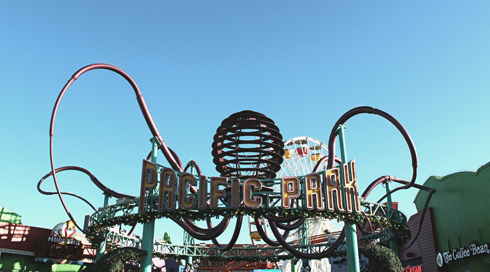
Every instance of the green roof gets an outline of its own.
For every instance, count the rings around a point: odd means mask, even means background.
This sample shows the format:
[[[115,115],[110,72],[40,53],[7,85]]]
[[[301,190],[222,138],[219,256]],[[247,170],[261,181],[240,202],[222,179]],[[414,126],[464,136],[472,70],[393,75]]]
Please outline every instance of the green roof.
[[[428,206],[432,208],[435,231],[437,238],[437,246],[439,251],[443,252],[455,249],[461,247],[467,247],[473,243],[490,243],[490,218],[488,210],[490,206],[490,198],[487,196],[490,191],[490,162],[478,168],[475,172],[469,171],[463,171],[440,177],[431,176],[423,185],[437,190],[433,196]],[[424,191],[419,191],[414,201],[418,211],[422,211],[426,201],[428,193]]]
[[[2,207],[0,207],[0,222],[4,222],[16,224],[20,224],[21,222],[21,217],[20,215]]]

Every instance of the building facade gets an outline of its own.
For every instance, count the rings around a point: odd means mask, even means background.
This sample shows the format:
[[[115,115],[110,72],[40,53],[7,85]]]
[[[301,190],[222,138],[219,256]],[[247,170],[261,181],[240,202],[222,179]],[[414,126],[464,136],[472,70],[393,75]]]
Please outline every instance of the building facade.
[[[455,173],[442,177],[431,176],[423,185],[437,190],[429,204],[429,218],[425,219],[422,228],[427,233],[433,232],[433,237],[428,236],[420,237],[417,241],[424,257],[423,264],[423,271],[458,272],[469,271],[481,272],[490,271],[490,199],[488,195],[490,191],[490,163],[486,163],[475,172],[468,171]],[[419,213],[423,210],[428,193],[420,190],[414,201]],[[431,238],[435,244],[432,250],[427,244]]]
[[[24,225],[21,222],[21,216],[10,211],[0,206],[0,272],[18,272],[22,271],[39,272],[49,272],[54,271],[58,272],[81,271],[85,264],[92,263],[95,256],[95,250],[91,248],[90,244],[83,234],[73,233],[72,241],[68,242],[61,238],[54,238],[52,234],[54,230]],[[56,239],[63,240],[62,242],[57,241]]]

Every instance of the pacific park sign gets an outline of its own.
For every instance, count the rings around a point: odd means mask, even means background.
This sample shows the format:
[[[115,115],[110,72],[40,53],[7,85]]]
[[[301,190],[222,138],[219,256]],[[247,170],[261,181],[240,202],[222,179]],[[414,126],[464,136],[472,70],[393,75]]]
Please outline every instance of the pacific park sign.
[[[147,205],[148,190],[155,190],[156,206],[156,211],[163,212],[215,209],[223,205],[229,209],[252,209],[271,208],[271,205],[283,209],[326,211],[330,212],[337,211],[343,213],[360,213],[360,206],[358,191],[358,184],[355,169],[355,160],[342,165],[344,169],[342,176],[339,168],[334,168],[300,177],[286,177],[275,180],[261,180],[254,178],[242,180],[234,178],[197,176],[193,174],[184,172],[178,172],[170,168],[162,167],[145,159],[143,164],[139,208],[139,213],[145,213]],[[270,201],[265,201],[268,197],[278,199],[274,202]]]

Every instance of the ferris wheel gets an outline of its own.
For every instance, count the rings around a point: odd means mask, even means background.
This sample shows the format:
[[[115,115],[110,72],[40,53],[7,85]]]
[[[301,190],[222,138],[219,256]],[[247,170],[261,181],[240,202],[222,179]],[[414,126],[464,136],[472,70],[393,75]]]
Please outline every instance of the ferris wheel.
[[[328,155],[328,147],[320,141],[310,137],[294,137],[284,142],[284,147],[285,151],[281,168],[276,174],[277,178],[292,176],[303,176],[311,173],[318,161],[322,158]],[[315,217],[308,219],[305,223],[305,227],[301,230],[299,230],[292,234],[289,239],[291,241],[299,241],[302,236],[307,236],[312,242],[315,238],[332,239],[327,233],[335,233],[342,230],[342,225],[323,218]],[[326,271],[330,266],[328,259],[320,260],[310,261],[309,265],[313,271]],[[254,245],[262,240],[257,230],[253,219],[249,217],[249,229],[251,238]],[[267,220],[263,219],[261,221],[265,234],[272,239],[275,238],[269,226]],[[289,261],[282,263],[283,271],[290,271],[290,262]],[[298,263],[298,268],[301,267],[301,263]],[[280,190],[278,187],[276,190]]]
[[[281,166],[281,170],[277,174],[278,177],[299,176],[310,174],[316,164],[320,159],[328,154],[328,147],[320,141],[310,137],[296,137],[284,142],[285,148],[284,160]]]

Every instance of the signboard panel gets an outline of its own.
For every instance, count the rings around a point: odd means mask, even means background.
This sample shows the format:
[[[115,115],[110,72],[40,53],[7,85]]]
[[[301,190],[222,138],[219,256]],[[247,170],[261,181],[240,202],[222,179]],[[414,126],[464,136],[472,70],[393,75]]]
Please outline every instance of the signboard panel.
[[[73,222],[69,221],[58,224],[52,231],[50,237],[45,237],[38,240],[36,248],[35,256],[40,258],[39,260],[53,259],[70,260],[83,260],[83,255],[84,247],[80,241],[74,239],[76,232]]]

